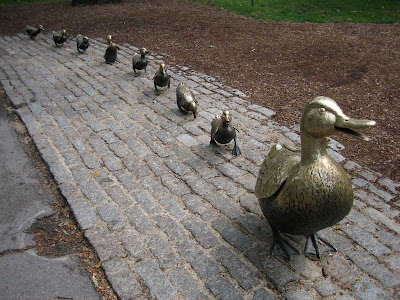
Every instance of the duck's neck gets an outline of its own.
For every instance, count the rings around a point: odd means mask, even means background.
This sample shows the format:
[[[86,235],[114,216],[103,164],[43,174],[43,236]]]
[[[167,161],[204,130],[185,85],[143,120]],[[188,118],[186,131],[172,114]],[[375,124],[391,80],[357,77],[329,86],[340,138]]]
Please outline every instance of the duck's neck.
[[[327,141],[326,137],[320,138],[316,138],[311,136],[307,133],[303,132],[302,134],[301,132],[301,159],[302,163],[306,164],[308,163],[312,163],[318,160],[322,157],[327,156],[326,145],[327,147]]]

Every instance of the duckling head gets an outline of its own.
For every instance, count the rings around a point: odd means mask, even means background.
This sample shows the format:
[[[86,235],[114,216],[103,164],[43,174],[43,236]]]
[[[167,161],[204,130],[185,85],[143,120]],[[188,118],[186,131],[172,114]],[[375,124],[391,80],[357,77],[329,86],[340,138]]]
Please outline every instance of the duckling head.
[[[88,37],[84,36],[82,39],[85,44],[87,44],[89,41]]]
[[[41,25],[38,26],[40,31],[44,31],[44,27]]]
[[[221,118],[221,121],[226,124],[229,125],[232,120],[232,118],[229,112],[230,111],[223,111]]]
[[[159,67],[159,72],[164,75],[166,74],[167,70],[167,65],[166,67],[165,63],[161,63]]]
[[[141,55],[146,55],[148,53],[146,48],[142,48],[139,50]]]
[[[354,119],[349,117],[344,114],[338,104],[330,98],[321,96],[313,99],[306,105],[301,122],[301,129],[302,137],[305,134],[317,139],[323,139],[331,135],[342,132],[366,141],[370,140],[367,136],[354,130],[356,129],[370,127],[375,125],[376,121]]]
[[[113,36],[112,35],[108,35],[106,39],[106,41],[110,44],[112,40]]]
[[[63,29],[62,32],[62,36],[66,36],[67,34],[65,29]]]

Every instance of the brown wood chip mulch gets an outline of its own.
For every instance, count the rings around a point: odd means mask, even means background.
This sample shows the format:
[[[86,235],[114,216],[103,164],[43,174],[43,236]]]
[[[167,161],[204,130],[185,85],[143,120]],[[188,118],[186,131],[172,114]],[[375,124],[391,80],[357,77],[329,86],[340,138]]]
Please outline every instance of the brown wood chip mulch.
[[[27,24],[35,25],[42,24],[47,31],[66,29],[72,36],[81,33],[90,37],[104,37],[109,34],[114,35],[117,43],[130,43],[138,47],[145,47],[155,52],[170,54],[166,63],[177,63],[211,75],[231,86],[238,88],[250,96],[250,101],[270,108],[277,112],[275,120],[283,125],[290,126],[298,124],[305,104],[309,99],[319,95],[329,96],[338,102],[345,113],[352,117],[377,120],[377,126],[365,132],[373,139],[369,142],[364,142],[340,135],[333,137],[346,146],[343,156],[399,182],[400,178],[400,126],[399,122],[400,102],[400,24],[334,24],[290,23],[254,20],[206,5],[180,0],[126,0],[119,4],[71,7],[70,1],[48,4],[25,5],[16,7],[0,8],[1,27],[0,35],[10,35],[24,31]]]

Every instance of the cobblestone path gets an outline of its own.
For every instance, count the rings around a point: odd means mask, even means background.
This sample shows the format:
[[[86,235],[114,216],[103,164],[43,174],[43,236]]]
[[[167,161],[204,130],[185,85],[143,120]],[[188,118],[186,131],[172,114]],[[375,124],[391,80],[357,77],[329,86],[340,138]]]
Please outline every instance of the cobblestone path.
[[[398,205],[389,205],[398,195],[397,184],[343,157],[339,152],[345,147],[331,139],[329,146],[330,154],[352,174],[356,197],[354,209],[340,224],[321,233],[337,246],[339,252],[318,261],[295,255],[289,264],[278,256],[267,257],[271,239],[271,232],[262,215],[253,191],[259,167],[272,145],[278,141],[295,145],[299,143],[298,129],[281,126],[270,119],[275,113],[267,108],[249,103],[241,92],[220,83],[215,79],[182,66],[169,66],[172,83],[171,89],[155,96],[152,78],[163,55],[148,55],[150,65],[146,72],[134,77],[130,58],[138,49],[129,45],[121,45],[117,64],[105,65],[103,57],[106,46],[102,39],[93,40],[87,54],[77,54],[74,40],[57,49],[48,34],[31,41],[25,34],[0,38],[0,78],[3,86],[71,207],[80,226],[100,257],[108,279],[120,299],[251,299],[255,300],[270,299],[307,300],[311,299],[364,300],[387,300],[400,298],[400,225],[392,220],[399,215]],[[232,112],[234,125],[239,129],[238,139],[243,155],[237,158],[231,155],[232,144],[217,148],[209,146],[210,120],[226,108]],[[183,115],[176,106],[175,87],[183,81],[196,92],[199,103],[199,117],[194,120],[192,115]],[[300,249],[304,244],[304,239],[296,240]]]

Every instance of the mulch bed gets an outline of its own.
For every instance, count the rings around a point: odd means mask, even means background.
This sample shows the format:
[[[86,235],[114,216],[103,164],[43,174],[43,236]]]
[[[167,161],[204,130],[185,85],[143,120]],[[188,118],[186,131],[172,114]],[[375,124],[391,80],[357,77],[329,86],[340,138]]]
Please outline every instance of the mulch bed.
[[[352,117],[377,120],[377,126],[365,132],[373,139],[367,143],[340,135],[333,137],[346,146],[344,153],[346,157],[372,169],[396,181],[400,182],[400,144],[398,115],[400,111],[400,24],[334,24],[290,23],[254,20],[206,5],[180,0],[126,0],[122,3],[98,6],[71,6],[69,1],[59,3],[28,5],[0,9],[1,28],[0,35],[10,35],[24,31],[27,24],[35,25],[42,24],[48,32],[65,28],[72,36],[81,33],[90,37],[104,37],[109,34],[114,35],[117,43],[130,43],[138,47],[145,47],[155,52],[170,54],[165,63],[177,63],[211,75],[231,86],[238,88],[250,96],[249,101],[271,108],[277,112],[275,119],[279,124],[290,126],[298,124],[305,104],[310,99],[319,95],[329,96],[337,101],[345,113]]]

